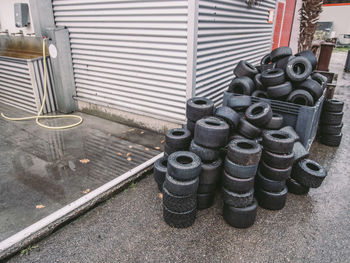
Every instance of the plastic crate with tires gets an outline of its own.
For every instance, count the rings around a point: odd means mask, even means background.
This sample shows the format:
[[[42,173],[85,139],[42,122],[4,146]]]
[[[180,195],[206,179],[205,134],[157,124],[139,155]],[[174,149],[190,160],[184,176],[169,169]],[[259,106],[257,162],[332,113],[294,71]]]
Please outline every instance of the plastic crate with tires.
[[[257,97],[251,97],[253,102],[266,101],[270,104],[272,109],[274,113],[280,113],[283,117],[283,126],[292,126],[298,134],[303,145],[309,150],[316,135],[323,104],[325,97],[326,90],[324,90],[323,94],[314,106],[307,106],[290,103],[288,102],[269,99]],[[242,95],[224,91],[223,104],[225,106],[230,106],[230,100],[233,96],[237,96]]]

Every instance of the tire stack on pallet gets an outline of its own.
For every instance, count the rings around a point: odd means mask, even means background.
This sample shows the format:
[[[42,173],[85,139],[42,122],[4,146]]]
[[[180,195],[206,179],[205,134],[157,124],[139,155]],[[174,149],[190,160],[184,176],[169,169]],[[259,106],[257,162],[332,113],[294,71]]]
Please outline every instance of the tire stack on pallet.
[[[328,146],[338,147],[340,145],[342,137],[342,132],[343,122],[342,124],[344,102],[332,99],[330,100],[326,100],[324,103],[321,118],[320,133],[321,139],[321,143]]]

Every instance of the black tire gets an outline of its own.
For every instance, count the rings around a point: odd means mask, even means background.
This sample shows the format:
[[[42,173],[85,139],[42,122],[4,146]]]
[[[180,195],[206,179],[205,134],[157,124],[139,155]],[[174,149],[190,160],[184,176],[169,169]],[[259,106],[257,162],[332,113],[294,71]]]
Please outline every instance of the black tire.
[[[211,162],[217,160],[219,157],[220,151],[217,149],[212,149],[203,147],[197,144],[196,144],[194,140],[192,140],[190,146],[190,151],[194,153],[204,162]]]
[[[266,191],[262,189],[258,189],[256,193],[259,206],[269,210],[280,210],[285,206],[287,197],[288,190],[286,186],[282,191],[275,193]]]
[[[300,105],[311,106],[315,105],[314,104],[314,99],[313,97],[308,91],[300,89],[296,89],[290,93],[286,100],[288,102]]]
[[[188,119],[187,121],[187,125],[186,128],[190,131],[192,136],[194,135],[195,125],[197,123]]]
[[[238,132],[245,137],[249,139],[254,139],[260,136],[262,131],[261,130],[261,129],[255,126],[243,118],[241,118],[238,129]]]
[[[279,192],[283,190],[286,186],[286,182],[285,180],[281,181],[274,181],[269,179],[265,177],[258,171],[256,179],[256,187],[264,190],[270,192]]]
[[[203,184],[199,184],[197,191],[197,194],[203,194],[215,192],[217,187],[216,184],[208,184],[210,185]]]
[[[268,98],[268,95],[266,91],[261,90],[257,90],[253,92],[251,96],[261,98]]]
[[[258,74],[257,73],[254,77],[254,80],[255,86],[257,90],[264,90],[264,87],[261,81],[261,73]]]
[[[228,142],[231,142],[232,140],[241,139],[246,139],[245,137],[235,132],[233,134],[232,132],[229,136],[229,138]]]
[[[252,105],[246,110],[245,115],[246,119],[251,123],[256,126],[263,126],[271,120],[272,116],[272,110],[270,105],[266,102],[257,102]]]
[[[274,69],[267,70],[262,72],[261,75],[261,81],[263,85],[267,87],[270,86],[274,86],[282,84],[285,82],[285,74],[283,70],[278,68],[274,68]]]
[[[258,75],[258,70],[251,64],[248,62],[244,60],[241,60],[235,68],[234,70],[234,74],[238,77],[242,77],[245,76],[251,78],[253,78],[257,73]]]
[[[182,128],[176,128],[168,131],[165,137],[165,141],[168,146],[172,148],[188,148],[190,144],[191,140],[191,133],[189,130]]]
[[[186,181],[181,181],[177,180],[169,175],[170,174],[166,174],[166,177],[164,183],[163,188],[167,188],[168,191],[174,195],[179,196],[186,196],[197,193],[196,192],[199,184],[199,179],[197,176],[195,179]]]
[[[226,157],[225,160],[224,168],[227,173],[232,176],[239,178],[245,179],[249,178],[254,177],[256,173],[258,168],[258,164],[251,165],[245,166],[247,165],[238,165],[231,161]]]
[[[220,158],[210,163],[202,163],[202,167],[201,172],[199,176],[199,183],[202,184],[216,184],[220,177],[222,172],[222,161]]]
[[[185,151],[180,151],[172,154],[168,157],[168,162],[167,171],[170,176],[177,180],[181,181],[185,181],[192,180],[199,176],[199,174],[201,170],[201,161],[199,157],[195,154],[191,152]]]
[[[296,132],[292,126],[286,126],[280,129],[280,131],[283,131],[289,133],[291,135],[295,142],[298,141],[300,141],[300,137],[299,136]]]
[[[300,184],[295,180],[291,178],[286,181],[286,184],[288,188],[288,192],[297,195],[306,195],[309,191],[310,188],[308,187],[303,186]]]
[[[265,149],[262,153],[262,157],[261,159],[268,165],[275,168],[282,169],[286,169],[291,166],[293,165],[294,159],[294,155],[293,150],[291,153],[283,154],[278,154],[270,152],[266,150]]]
[[[329,135],[325,134],[321,135],[321,143],[328,146],[334,147],[338,147],[340,145],[342,138],[342,133],[341,133],[337,135]]]
[[[272,61],[271,60],[270,53],[269,53],[264,56],[263,57],[260,62],[260,65],[266,65],[271,64]]]
[[[164,180],[165,182],[165,177],[167,170],[167,158],[165,157],[160,157],[154,164],[154,171],[153,169],[154,178],[156,182],[158,185],[159,190],[162,191]]]
[[[296,55],[296,56],[300,56],[304,57],[309,61],[312,66],[312,70],[315,70],[317,66],[317,59],[313,52],[309,50],[306,50],[301,52],[297,54]]]
[[[326,83],[327,83],[327,77],[326,77],[321,74],[316,72],[317,73],[312,73],[311,78],[316,81],[324,88]]]
[[[225,171],[224,171],[222,184],[224,188],[231,192],[240,193],[245,193],[251,190],[254,186],[255,177],[253,176],[249,178],[242,179],[242,178],[235,177],[230,175]]]
[[[292,167],[291,166],[285,169],[282,169],[274,168],[268,165],[263,161],[261,161],[260,164],[259,169],[261,173],[264,177],[274,181],[283,181],[287,180],[290,176],[292,171]]]
[[[229,131],[229,125],[224,121],[215,117],[208,117],[197,121],[196,124],[194,138],[195,143],[204,147],[212,148],[217,149],[226,145],[228,139]]]
[[[214,111],[214,103],[210,100],[206,98],[202,97],[196,97],[189,99],[187,102],[186,111],[186,115],[188,119],[194,122],[204,117],[211,116],[213,115]]]
[[[289,47],[279,47],[275,49],[270,53],[270,57],[272,62],[275,62],[280,59],[284,57],[291,56],[292,54],[292,49]]]
[[[189,227],[194,224],[196,218],[196,214],[197,210],[196,208],[190,211],[180,213],[169,210],[166,206],[163,205],[163,218],[164,220],[169,226],[177,228],[185,228]]]
[[[304,186],[312,188],[316,188],[320,187],[323,181],[327,175],[327,173],[326,169],[316,162],[312,160],[308,159],[304,159],[299,161],[293,170],[292,178],[296,180],[299,183]]]
[[[295,139],[289,133],[282,130],[267,130],[263,132],[263,141],[262,143],[265,151],[266,150],[274,153],[281,154],[287,154],[292,152]]]
[[[321,117],[321,124],[336,125],[341,125],[343,116],[343,112],[331,112],[323,111]]]
[[[228,123],[232,129],[236,129],[238,126],[240,120],[240,116],[239,115],[236,111],[229,107],[225,106],[218,108],[215,113],[215,116],[222,119]]]
[[[341,125],[320,125],[320,130],[321,134],[326,135],[339,135],[341,133],[343,125],[343,123],[339,124]]]
[[[310,75],[312,71],[312,66],[310,62],[305,58],[301,56],[292,59],[288,62],[286,68],[285,67],[285,72],[288,78],[292,81],[297,82],[301,82],[307,79]]]
[[[195,209],[197,205],[196,200],[196,193],[191,194],[186,196],[179,196],[175,195],[169,191],[166,187],[163,187],[163,204],[170,210],[174,212],[184,212],[189,211]]]
[[[240,111],[238,110],[243,110],[249,107],[252,103],[251,97],[250,96],[242,95],[238,95],[230,93],[229,93],[225,91],[224,93],[223,104],[225,106],[227,106],[235,110]]]
[[[270,98],[279,99],[283,99],[288,97],[288,96],[292,91],[293,90],[292,85],[291,83],[287,81],[287,82],[280,84],[281,85],[269,86],[267,89],[267,93]]]
[[[254,198],[254,190],[253,188],[249,191],[245,193],[239,193],[231,192],[224,188],[222,188],[223,200],[225,204],[235,207],[246,207],[250,205],[253,202]]]
[[[282,115],[277,113],[273,113],[271,120],[265,125],[265,128],[268,129],[280,129],[283,125],[283,120],[284,120]]]
[[[306,80],[299,84],[298,83],[298,88],[301,89],[303,89],[307,91],[312,95],[315,102],[321,97],[323,93],[323,89],[321,85],[316,81],[311,79],[306,79]]]
[[[231,141],[228,145],[227,158],[228,158],[233,162],[240,165],[255,165],[259,163],[261,155],[262,150],[261,147],[256,141],[250,140],[244,138],[242,139],[238,139]]]
[[[226,204],[224,204],[223,211],[223,216],[225,221],[231,226],[237,228],[247,228],[253,225],[255,221],[257,212],[257,202],[254,198],[254,201],[249,206],[242,208],[238,208],[230,206]]]
[[[287,56],[280,59],[276,61],[275,66],[275,68],[279,68],[285,70],[286,67],[288,62],[295,57],[292,54],[291,56]]]
[[[305,159],[309,157],[309,152],[304,146],[301,142],[295,142],[294,145],[293,149],[294,157],[294,162],[292,163],[297,163],[299,161],[303,159]]]
[[[328,99],[330,100],[325,100],[323,106],[323,111],[334,112],[342,112],[344,107],[344,102],[342,101],[337,100],[333,99]]]
[[[172,154],[173,153],[180,151],[187,151],[188,149],[188,147],[179,148],[179,147],[174,148],[169,146],[169,145],[165,143],[164,146],[164,150],[165,156],[168,156]]]
[[[204,209],[210,208],[214,203],[215,199],[215,192],[213,192],[211,193],[197,194],[197,209],[201,210]]]
[[[251,78],[244,76],[242,77],[240,77],[233,79],[229,85],[228,92],[237,93],[235,94],[251,95],[255,88],[255,86],[253,81]]]

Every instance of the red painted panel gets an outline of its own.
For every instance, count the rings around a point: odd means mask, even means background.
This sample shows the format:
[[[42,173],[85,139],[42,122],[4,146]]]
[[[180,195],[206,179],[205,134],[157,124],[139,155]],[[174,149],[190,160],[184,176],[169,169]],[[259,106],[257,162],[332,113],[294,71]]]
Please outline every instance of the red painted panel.
[[[290,39],[293,22],[295,9],[296,1],[297,0],[287,0],[286,3],[285,11],[283,21],[282,32],[279,46],[289,46]]]
[[[281,31],[282,23],[284,8],[284,3],[280,2],[278,2],[276,17],[274,33],[273,40],[273,44],[272,49],[274,49],[278,47],[279,45],[280,35]]]

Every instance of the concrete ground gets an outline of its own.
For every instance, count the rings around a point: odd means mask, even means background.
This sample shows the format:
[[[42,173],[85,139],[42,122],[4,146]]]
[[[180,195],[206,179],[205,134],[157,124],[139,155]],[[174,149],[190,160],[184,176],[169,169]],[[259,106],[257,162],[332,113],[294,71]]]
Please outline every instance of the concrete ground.
[[[311,158],[323,164],[329,172],[321,188],[311,190],[307,196],[296,196],[289,193],[286,207],[280,211],[270,211],[259,208],[256,223],[250,228],[243,230],[233,228],[226,224],[222,217],[222,202],[218,193],[215,205],[209,209],[198,212],[197,219],[192,227],[185,229],[174,229],[166,225],[162,219],[162,203],[151,175],[138,183],[135,187],[122,192],[59,230],[44,240],[9,260],[9,262],[116,262],[349,262],[350,254],[350,181],[349,177],[350,169],[349,163],[350,153],[348,149],[350,138],[350,74],[340,74],[335,97],[346,101],[342,145],[338,148],[331,148],[315,142],[311,152]],[[334,53],[332,71],[341,72],[345,59],[345,53]]]

